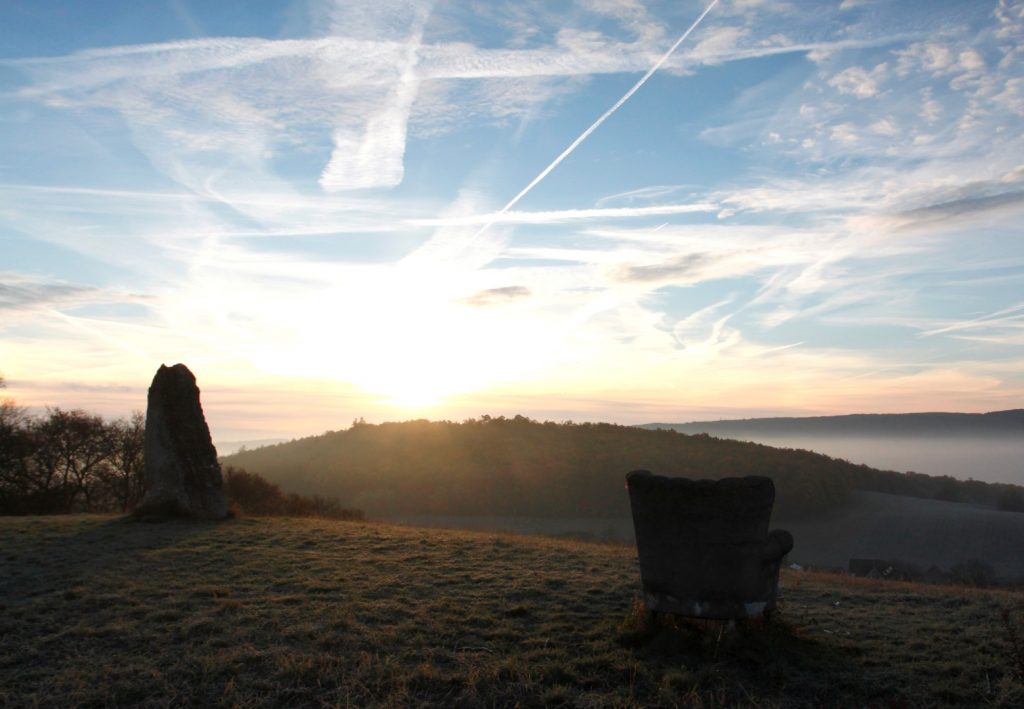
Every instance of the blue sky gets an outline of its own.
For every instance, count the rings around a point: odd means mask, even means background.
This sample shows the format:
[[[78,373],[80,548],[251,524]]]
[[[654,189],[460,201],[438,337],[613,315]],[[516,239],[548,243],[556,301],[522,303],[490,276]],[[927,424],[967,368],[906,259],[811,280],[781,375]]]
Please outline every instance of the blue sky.
[[[291,436],[344,427],[349,421],[523,413],[538,418],[634,422],[859,412],[1016,409],[1024,399],[1024,70],[1024,3],[1009,0],[941,2],[719,0],[671,55],[665,55],[709,4],[625,0],[495,3],[405,0],[266,2],[76,2],[12,0],[0,7],[0,361],[10,396],[27,405],[81,406],[113,416],[144,408],[146,387],[159,363],[186,362],[197,374],[216,439]],[[595,128],[595,123],[655,66],[659,69]]]

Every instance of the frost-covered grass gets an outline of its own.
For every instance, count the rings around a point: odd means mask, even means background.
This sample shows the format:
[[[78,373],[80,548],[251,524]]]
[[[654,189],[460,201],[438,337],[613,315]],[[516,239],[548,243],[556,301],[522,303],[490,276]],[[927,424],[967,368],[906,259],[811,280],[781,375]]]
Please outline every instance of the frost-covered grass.
[[[717,706],[1024,704],[1016,656],[1003,614],[1014,629],[1024,625],[1024,595],[1017,592],[917,585],[785,571],[779,611],[770,623],[729,626],[711,622],[668,622],[652,627],[636,601],[639,577],[633,548],[501,535],[310,519],[240,519],[218,523],[137,523],[106,517],[0,518],[0,706],[144,705],[161,706]]]

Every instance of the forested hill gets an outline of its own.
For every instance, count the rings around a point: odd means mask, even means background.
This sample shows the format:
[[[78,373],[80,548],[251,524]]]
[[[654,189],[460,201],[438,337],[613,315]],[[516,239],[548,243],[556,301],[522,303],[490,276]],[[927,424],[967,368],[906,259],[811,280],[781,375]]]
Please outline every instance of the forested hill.
[[[1021,488],[876,470],[807,451],[782,449],[707,436],[606,424],[541,423],[522,417],[484,417],[459,423],[421,420],[377,425],[357,423],[348,429],[225,456],[223,463],[257,473],[292,492],[338,496],[346,504],[374,514],[504,515],[578,517],[624,517],[630,514],[623,476],[632,469],[645,468],[660,474],[698,478],[714,478],[760,474],[774,478],[777,489],[777,511],[783,514],[805,514],[842,505],[853,488],[979,503],[1024,508]]]
[[[936,437],[1007,438],[1024,438],[1024,408],[979,414],[955,413],[862,414],[815,417],[759,418],[681,423],[651,423],[641,427],[669,429],[691,434],[700,433],[730,437],[747,435],[808,436]]]

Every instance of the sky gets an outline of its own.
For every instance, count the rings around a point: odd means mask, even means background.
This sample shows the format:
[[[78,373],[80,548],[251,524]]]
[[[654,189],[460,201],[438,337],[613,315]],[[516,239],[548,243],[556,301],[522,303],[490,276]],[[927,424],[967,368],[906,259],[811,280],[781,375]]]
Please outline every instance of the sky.
[[[505,3],[431,0],[137,0],[8,0],[0,5],[0,369],[8,395],[27,407],[78,407],[115,417],[145,409],[146,390],[159,364],[186,363],[196,375],[215,441],[301,436],[346,428],[357,417],[372,421],[520,414],[543,420],[642,422],[879,412],[1004,410],[1024,406],[1024,7],[1018,0],[700,0],[572,0]]]

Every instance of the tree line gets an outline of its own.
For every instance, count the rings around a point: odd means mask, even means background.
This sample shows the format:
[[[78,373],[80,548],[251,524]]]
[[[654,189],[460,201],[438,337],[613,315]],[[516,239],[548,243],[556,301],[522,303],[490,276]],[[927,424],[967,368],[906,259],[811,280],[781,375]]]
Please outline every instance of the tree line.
[[[129,511],[139,502],[143,489],[144,441],[145,418],[138,411],[129,417],[111,421],[78,409],[48,408],[43,415],[31,415],[8,398],[0,402],[0,514],[41,514],[87,512]]]
[[[131,512],[141,500],[144,493],[145,416],[139,411],[129,417],[111,421],[79,409],[48,408],[43,414],[33,415],[10,399],[0,399],[0,515]],[[285,492],[255,473],[229,466],[224,469],[224,489],[232,513],[259,516],[317,516],[341,519],[362,519],[363,511],[343,506],[337,497],[321,495],[305,496]],[[5,383],[0,375],[0,389]]]

